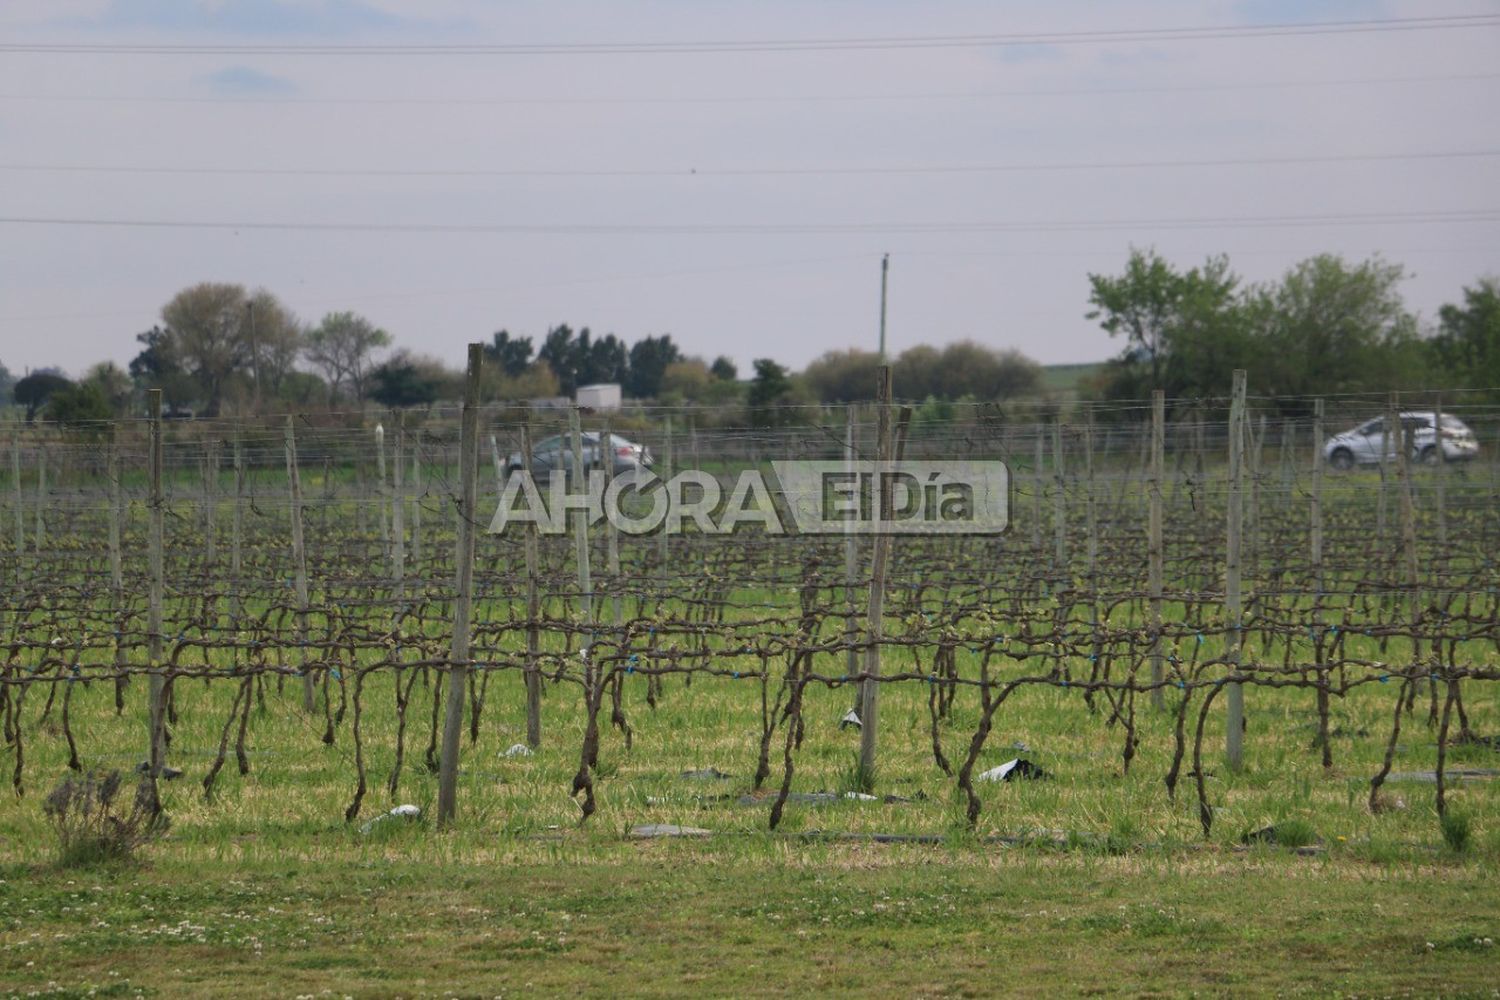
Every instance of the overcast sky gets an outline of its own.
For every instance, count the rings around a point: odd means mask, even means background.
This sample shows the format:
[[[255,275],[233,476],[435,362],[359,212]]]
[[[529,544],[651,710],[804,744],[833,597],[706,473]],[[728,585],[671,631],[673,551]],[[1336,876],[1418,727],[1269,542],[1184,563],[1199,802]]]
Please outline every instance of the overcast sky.
[[[1153,246],[1185,268],[1221,251],[1248,281],[1268,280],[1316,252],[1384,256],[1407,266],[1406,302],[1427,321],[1479,276],[1500,271],[1500,2],[1388,0],[1190,2],[661,0],[653,3],[328,0],[9,0],[0,6],[0,361],[13,371],[56,364],[75,374],[104,357],[125,363],[173,293],[200,280],[266,287],[309,323],[334,310],[356,310],[390,331],[398,344],[460,365],[466,344],[502,328],[536,338],[561,321],[626,339],[669,332],[688,354],[774,358],[798,368],[826,350],[877,344],[881,254],[890,253],[889,348],[969,338],[1054,363],[1105,359],[1121,347],[1087,319],[1088,273],[1119,271],[1131,246]]]

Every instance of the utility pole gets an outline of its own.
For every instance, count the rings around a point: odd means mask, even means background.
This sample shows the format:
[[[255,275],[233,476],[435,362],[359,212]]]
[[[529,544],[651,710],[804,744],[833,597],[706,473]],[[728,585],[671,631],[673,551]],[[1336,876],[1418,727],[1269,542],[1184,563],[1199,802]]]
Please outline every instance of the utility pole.
[[[882,364],[886,361],[886,331],[887,295],[889,260],[889,253],[883,255],[881,271],[881,291],[879,337],[879,357]]]

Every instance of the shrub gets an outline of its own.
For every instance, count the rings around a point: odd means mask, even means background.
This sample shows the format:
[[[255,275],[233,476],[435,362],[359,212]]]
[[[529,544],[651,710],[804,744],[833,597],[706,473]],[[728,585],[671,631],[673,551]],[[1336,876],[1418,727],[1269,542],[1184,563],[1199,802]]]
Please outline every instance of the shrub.
[[[70,774],[44,799],[43,810],[58,836],[60,860],[66,867],[129,858],[137,847],[163,833],[168,824],[149,777],[143,775],[138,782],[127,811],[121,798],[122,780],[119,770],[104,772],[92,769],[82,774]]]

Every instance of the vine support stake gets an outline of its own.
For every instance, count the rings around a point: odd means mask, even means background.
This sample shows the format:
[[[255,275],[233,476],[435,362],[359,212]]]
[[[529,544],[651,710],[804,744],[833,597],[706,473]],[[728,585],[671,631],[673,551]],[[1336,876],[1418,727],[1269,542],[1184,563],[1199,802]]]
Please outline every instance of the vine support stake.
[[[150,668],[149,693],[149,773],[154,779],[165,763],[165,679],[161,669],[163,656],[162,613],[164,582],[163,541],[164,530],[163,469],[163,447],[161,413],[162,391],[152,388],[148,392],[147,408],[149,416],[149,473],[150,507],[149,533],[148,652]]]
[[[1162,527],[1163,509],[1162,482],[1164,459],[1164,390],[1154,389],[1152,395],[1152,417],[1149,486],[1148,543],[1148,584],[1151,607],[1151,703],[1154,709],[1164,709],[1164,670],[1161,644],[1164,559]]]
[[[881,670],[881,648],[887,563],[890,544],[890,535],[883,531],[875,534],[872,540],[871,571],[867,626],[867,641],[861,710],[859,714],[861,722],[860,770],[865,782],[873,784],[876,769],[879,695],[878,680]],[[892,483],[889,474],[894,452],[892,414],[892,368],[883,364],[879,370],[877,385],[878,406],[877,417],[877,471],[879,475],[879,517],[892,507]]]
[[[527,722],[527,744],[534,749],[539,748],[541,743],[541,680],[538,661],[539,647],[539,624],[540,605],[538,588],[539,562],[537,527],[534,520],[528,520],[525,527],[524,552],[527,577],[526,601],[527,617],[527,656],[524,675],[525,679]],[[523,469],[528,478],[532,476],[532,446],[529,422],[521,425],[521,450]]]
[[[1243,467],[1246,426],[1246,370],[1236,369],[1233,373],[1231,406],[1229,424],[1229,468],[1225,589],[1225,605],[1227,638],[1226,665],[1231,674],[1238,673],[1242,648],[1241,556],[1243,525]],[[1243,766],[1243,739],[1245,723],[1242,684],[1232,680],[1227,687],[1226,752],[1229,768],[1237,771]]]
[[[294,570],[294,590],[298,611],[298,623],[296,640],[301,651],[301,667],[304,711],[311,713],[315,707],[313,678],[308,666],[306,647],[309,602],[307,568],[302,515],[302,494],[293,419],[288,413],[284,426],[284,445],[290,504],[290,529]]]
[[[470,615],[472,602],[477,490],[479,382],[483,356],[483,345],[469,344],[465,393],[461,419],[459,468],[460,486],[457,508],[456,588],[453,628],[448,669],[449,674],[440,762],[438,818],[439,827],[450,825],[456,814],[456,782],[469,668],[470,640]]]

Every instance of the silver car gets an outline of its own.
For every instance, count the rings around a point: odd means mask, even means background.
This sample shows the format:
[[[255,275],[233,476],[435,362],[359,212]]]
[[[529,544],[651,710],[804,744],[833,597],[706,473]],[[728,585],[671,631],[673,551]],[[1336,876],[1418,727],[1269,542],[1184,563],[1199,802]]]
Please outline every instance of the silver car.
[[[614,434],[604,435],[599,432],[582,432],[582,460],[586,469],[602,468],[602,452],[611,456],[613,474],[618,476],[650,468],[654,461],[649,449]],[[558,435],[543,439],[533,445],[531,460],[532,473],[538,480],[560,471],[566,474],[572,467],[572,441],[570,435]],[[523,468],[523,456],[519,451],[510,455],[506,463],[507,475]]]
[[[1437,414],[1432,411],[1408,411],[1398,414],[1403,429],[1397,433],[1387,433],[1387,417],[1375,418],[1351,430],[1334,435],[1324,445],[1323,454],[1334,469],[1347,470],[1358,464],[1372,464],[1395,458],[1398,439],[1409,432],[1412,438],[1411,458],[1426,463],[1437,463],[1440,453],[1450,462],[1466,461],[1477,456],[1479,448],[1472,431],[1460,419],[1443,413],[1440,435],[1436,430]]]

